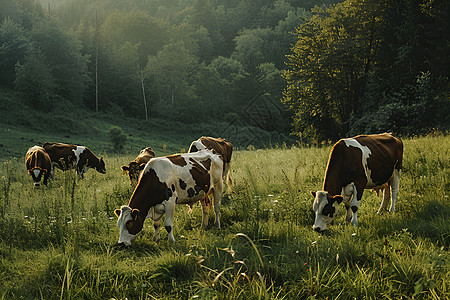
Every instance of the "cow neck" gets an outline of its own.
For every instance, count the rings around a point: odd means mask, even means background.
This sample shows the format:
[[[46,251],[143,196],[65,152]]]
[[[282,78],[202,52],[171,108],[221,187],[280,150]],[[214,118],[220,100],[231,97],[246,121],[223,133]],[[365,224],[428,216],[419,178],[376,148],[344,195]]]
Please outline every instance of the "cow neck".
[[[345,183],[345,179],[343,177],[341,170],[343,170],[343,161],[342,157],[339,157],[339,151],[334,151],[335,147],[334,146],[331,152],[324,179],[323,190],[327,192],[332,196],[341,194],[341,190]]]
[[[99,166],[99,159],[91,150],[86,147],[85,148],[85,149],[81,155],[80,156],[80,160],[82,156],[84,156],[86,163],[89,167],[94,167]],[[95,164],[92,164],[93,163]]]
[[[162,184],[157,177],[152,169],[150,171],[143,174],[138,183],[131,197],[130,201],[128,205],[131,209],[138,209],[140,212],[140,216],[145,219],[151,207],[161,203],[165,200],[162,196],[161,192],[161,186],[158,184]],[[158,197],[159,194],[162,197]],[[163,191],[166,192],[166,190]]]

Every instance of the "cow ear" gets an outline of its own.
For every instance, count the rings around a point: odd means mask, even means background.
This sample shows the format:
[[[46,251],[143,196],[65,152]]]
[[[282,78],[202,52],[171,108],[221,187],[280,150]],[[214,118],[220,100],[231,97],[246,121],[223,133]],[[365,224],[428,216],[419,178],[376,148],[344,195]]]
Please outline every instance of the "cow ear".
[[[131,213],[131,215],[134,221],[135,220],[136,220],[140,213],[141,212],[137,209],[133,209]]]
[[[143,163],[139,166],[139,170],[143,170],[145,168],[146,164],[147,163]]]
[[[129,167],[125,165],[121,166],[122,171],[124,171],[124,172],[129,170]]]
[[[335,195],[333,198],[333,201],[337,201],[338,205],[339,204],[343,201],[343,196],[339,195]]]
[[[316,192],[314,191],[310,191],[311,195],[315,198],[316,196]]]
[[[117,217],[119,217],[121,213],[121,209],[115,209],[115,211],[114,211]]]

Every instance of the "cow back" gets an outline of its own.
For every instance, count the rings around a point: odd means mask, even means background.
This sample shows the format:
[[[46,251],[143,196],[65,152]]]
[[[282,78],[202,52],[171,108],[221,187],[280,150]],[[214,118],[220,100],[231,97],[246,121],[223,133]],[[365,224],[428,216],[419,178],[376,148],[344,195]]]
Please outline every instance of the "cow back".
[[[39,146],[34,146],[27,151],[25,160],[26,162],[26,167],[29,173],[33,171],[34,169],[38,169],[42,170],[46,172],[49,172],[51,168],[51,161],[49,156],[43,148]]]
[[[230,163],[231,161],[232,153],[233,149],[232,144],[225,139],[221,138],[203,137],[201,137],[200,140],[204,146],[208,149],[213,150],[222,156],[223,162],[226,163]]]
[[[391,177],[395,168],[400,171],[402,165],[403,145],[401,140],[388,133],[376,135],[361,135],[347,139],[342,139],[335,144],[331,151],[325,174],[323,190],[328,192],[332,195],[337,195],[341,193],[341,188],[357,180],[364,180],[371,181],[376,185],[381,185],[387,182]],[[366,178],[368,174],[371,178]]]
[[[48,154],[52,162],[57,163],[62,169],[66,169],[70,167],[75,160],[74,152],[72,151],[76,149],[76,145],[60,143],[52,143],[46,142],[42,146]]]

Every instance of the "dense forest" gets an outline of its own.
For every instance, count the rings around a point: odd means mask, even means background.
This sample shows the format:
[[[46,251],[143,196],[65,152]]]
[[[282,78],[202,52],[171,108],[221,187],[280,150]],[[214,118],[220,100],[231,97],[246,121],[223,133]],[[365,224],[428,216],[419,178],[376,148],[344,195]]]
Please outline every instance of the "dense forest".
[[[141,122],[151,119],[173,120],[187,124],[201,123],[249,126],[286,137],[291,133],[306,142],[313,140],[332,140],[351,134],[390,131],[402,134],[424,133],[434,128],[449,129],[450,101],[450,10],[448,1],[440,0],[367,1],[299,0],[182,0],[41,0],[0,0],[0,89],[20,98],[21,104],[38,111],[51,113],[58,106],[78,107],[101,114],[107,113]]]

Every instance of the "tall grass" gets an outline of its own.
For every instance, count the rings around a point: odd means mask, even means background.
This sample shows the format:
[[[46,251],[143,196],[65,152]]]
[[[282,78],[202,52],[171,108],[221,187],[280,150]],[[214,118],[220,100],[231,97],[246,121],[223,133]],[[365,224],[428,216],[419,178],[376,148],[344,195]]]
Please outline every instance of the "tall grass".
[[[106,157],[107,174],[103,175],[91,170],[79,181],[73,172],[57,172],[55,181],[47,187],[34,188],[21,158],[0,163],[0,297],[6,299],[258,299],[445,299],[450,297],[449,242],[450,210],[449,197],[450,137],[436,135],[405,140],[404,167],[396,213],[375,214],[381,200],[368,190],[364,193],[359,212],[359,228],[346,225],[344,207],[339,208],[339,216],[324,236],[313,231],[312,197],[308,191],[321,188],[330,147],[310,148],[284,148],[235,152],[232,165],[234,185],[232,194],[225,193],[221,208],[222,229],[201,230],[201,210],[198,204],[189,215],[187,206],[176,207],[174,230],[177,242],[171,246],[163,229],[159,243],[152,242],[153,228],[150,220],[144,224],[144,229],[130,248],[117,246],[118,230],[113,209],[127,203],[132,192],[127,176],[121,174],[120,166],[133,157]]]

